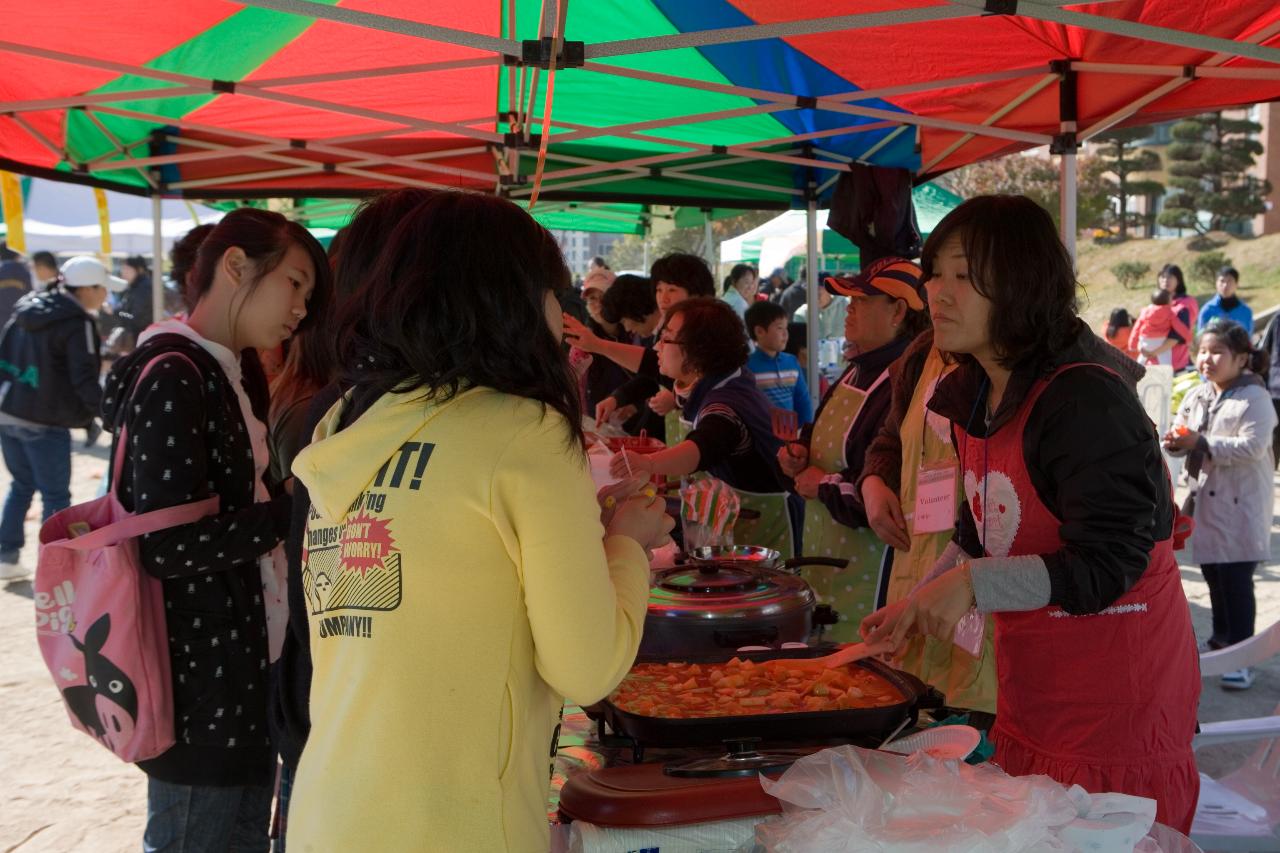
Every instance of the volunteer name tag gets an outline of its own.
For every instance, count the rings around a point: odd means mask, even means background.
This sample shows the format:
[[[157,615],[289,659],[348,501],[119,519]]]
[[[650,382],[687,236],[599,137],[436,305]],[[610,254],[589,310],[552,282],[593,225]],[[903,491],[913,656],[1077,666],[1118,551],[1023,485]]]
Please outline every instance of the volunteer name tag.
[[[935,466],[925,466],[920,468],[917,475],[915,506],[913,516],[913,534],[945,532],[955,528],[956,490],[958,466],[953,464]]]

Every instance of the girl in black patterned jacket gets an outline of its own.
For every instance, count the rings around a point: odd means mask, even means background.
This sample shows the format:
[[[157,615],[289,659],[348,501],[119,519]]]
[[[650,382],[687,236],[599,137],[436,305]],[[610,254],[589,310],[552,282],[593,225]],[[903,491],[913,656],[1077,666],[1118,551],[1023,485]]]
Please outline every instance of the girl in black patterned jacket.
[[[163,582],[172,667],[176,744],[163,754],[139,765],[149,777],[147,825],[143,850],[266,850],[275,757],[266,724],[268,662],[278,655],[287,616],[280,542],[288,529],[290,498],[279,485],[274,496],[263,478],[269,464],[265,424],[255,415],[246,390],[253,378],[241,376],[241,350],[276,347],[321,307],[330,295],[329,271],[322,247],[305,229],[275,213],[243,208],[227,215],[201,245],[190,282],[199,299],[188,320],[154,324],[140,337],[138,350],[113,368],[103,395],[104,422],[128,441],[119,497],[126,508],[139,513],[219,496],[219,514],[143,537],[138,543],[143,568]],[[157,364],[141,383],[138,378],[153,361]]]

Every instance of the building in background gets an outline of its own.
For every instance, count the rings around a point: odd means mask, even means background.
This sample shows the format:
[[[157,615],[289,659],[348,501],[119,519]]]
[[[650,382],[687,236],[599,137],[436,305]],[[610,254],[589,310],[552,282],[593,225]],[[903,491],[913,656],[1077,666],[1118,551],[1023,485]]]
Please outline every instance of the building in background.
[[[559,245],[569,268],[576,282],[583,277],[591,258],[598,255],[607,258],[610,249],[623,235],[616,234],[558,230],[552,230],[551,233]]]

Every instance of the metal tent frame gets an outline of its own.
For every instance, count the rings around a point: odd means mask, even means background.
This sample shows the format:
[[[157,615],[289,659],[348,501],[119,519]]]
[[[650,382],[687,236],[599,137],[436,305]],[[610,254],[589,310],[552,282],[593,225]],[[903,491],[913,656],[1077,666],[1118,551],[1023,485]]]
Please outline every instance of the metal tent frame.
[[[812,236],[818,200],[853,159],[811,145],[823,138],[894,129],[856,159],[871,163],[886,144],[904,132],[925,128],[958,133],[958,138],[922,165],[922,180],[976,139],[999,140],[1007,151],[1048,144],[1060,158],[1062,238],[1075,257],[1077,152],[1079,144],[1135,116],[1198,79],[1280,81],[1280,50],[1262,44],[1280,32],[1280,20],[1237,40],[1106,16],[1095,9],[1118,0],[1092,4],[1088,12],[1068,8],[1070,0],[952,0],[940,5],[721,28],[583,44],[581,65],[569,68],[562,25],[568,0],[547,4],[538,28],[551,62],[526,57],[527,42],[303,0],[236,0],[240,5],[472,49],[483,54],[472,58],[252,80],[212,79],[3,40],[0,53],[60,62],[131,76],[155,85],[130,90],[0,103],[0,122],[12,122],[48,150],[70,171],[52,172],[4,159],[6,168],[151,195],[157,212],[161,196],[247,198],[244,184],[304,176],[317,178],[318,187],[301,195],[364,195],[376,186],[454,187],[463,181],[519,200],[539,197],[549,203],[586,199],[691,204],[703,207],[807,207]],[[1065,56],[1044,65],[820,96],[712,82],[609,64],[608,60],[677,48],[704,47],[990,16],[1009,15],[1209,53],[1209,57],[1191,66],[1087,62]],[[317,82],[348,82],[488,66],[506,67],[509,105],[496,130],[493,115],[458,121],[442,121],[293,93],[288,90]],[[543,73],[625,78],[750,99],[756,105],[599,126],[565,122],[534,110]],[[385,127],[364,133],[303,140],[237,130],[122,106],[140,100],[152,102],[207,94],[264,101],[377,122]],[[1027,84],[979,122],[920,115],[868,105],[908,93],[937,92],[1003,80]],[[700,127],[714,121],[792,111],[850,117],[840,127],[728,146],[698,143]],[[108,152],[79,163],[26,116],[52,110],[78,110],[110,145]],[[1138,98],[1081,128],[1076,96],[1084,80],[1104,80],[1113,75],[1150,77],[1154,84]],[[557,151],[555,146],[609,137],[672,150],[614,160]],[[1014,128],[1009,119],[1056,83],[1059,106],[1057,134]],[[725,176],[724,167],[762,162],[808,170],[808,178],[799,187],[789,176],[772,183]],[[451,144],[399,156],[363,150],[359,145],[423,133],[443,135]],[[137,120],[165,128],[148,139],[122,143],[101,120],[104,115]],[[240,166],[226,173],[166,182],[163,167],[193,164]],[[643,176],[681,192],[629,195],[610,185]],[[118,185],[109,178],[123,172],[141,176],[146,188]],[[816,302],[815,247],[810,246],[809,299]],[[464,165],[468,158],[488,152],[493,170]],[[816,374],[816,324],[810,324],[810,375]],[[541,179],[529,184],[526,162],[533,159]],[[1262,65],[1223,67],[1239,57]],[[158,154],[150,148],[166,144],[181,150]],[[335,175],[352,180],[351,185],[334,184]],[[543,161],[558,167],[541,172]]]

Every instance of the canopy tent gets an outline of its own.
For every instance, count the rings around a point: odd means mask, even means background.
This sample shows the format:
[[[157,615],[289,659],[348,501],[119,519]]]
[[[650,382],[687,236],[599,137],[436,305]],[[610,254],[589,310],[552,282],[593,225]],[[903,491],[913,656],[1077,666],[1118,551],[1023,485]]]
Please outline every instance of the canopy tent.
[[[0,156],[19,172],[48,170],[137,192],[204,197],[359,195],[400,185],[453,186],[530,197],[541,132],[547,129],[543,199],[673,203],[699,207],[803,207],[808,196],[824,197],[836,173],[852,159],[931,174],[1012,150],[1051,143],[1064,150],[1102,129],[1280,97],[1280,8],[1268,0],[1188,4],[1180,0],[1119,0],[1066,9],[1060,0],[699,0],[599,0],[571,5],[533,0],[451,0],[426,4],[397,0],[196,0],[159,6],[139,0],[69,0],[59,4],[10,2],[6,10],[5,73],[0,85]],[[62,51],[21,35],[52,32]],[[551,49],[552,35],[568,40],[550,68]]]
[[[90,187],[33,178],[25,195],[24,222],[28,255],[41,249],[59,253],[99,252],[101,248],[101,229],[94,195]],[[118,254],[150,254],[153,250],[154,223],[150,202],[135,195],[106,191],[112,252]],[[165,200],[162,205],[161,226],[164,251],[196,224],[217,221],[224,214],[205,205],[175,200]],[[0,234],[7,234],[7,226],[0,224]]]
[[[65,0],[56,4],[10,0],[5,9],[5,74],[0,76],[0,168],[150,194],[158,221],[159,198],[352,197],[400,186],[457,187],[504,194],[518,200],[678,205],[690,208],[808,209],[810,264],[816,262],[816,211],[850,161],[907,168],[924,177],[989,157],[1047,144],[1062,155],[1063,240],[1074,249],[1075,155],[1078,143],[1112,126],[1144,124],[1223,107],[1280,99],[1280,7],[1271,0],[1224,0],[1204,5],[1178,0],[1108,0],[1083,5],[1057,0],[581,0],[441,0],[185,0],[175,5],[128,0]]]
[[[782,266],[793,256],[804,253],[806,246],[806,213],[799,211],[788,211],[740,236],[720,243],[720,258],[722,262],[754,262],[763,274]],[[921,234],[927,236],[947,213],[962,202],[960,197],[933,183],[926,183],[915,188],[912,197]],[[827,210],[819,210],[817,214],[818,256],[857,256],[859,249],[838,233],[827,229]]]

